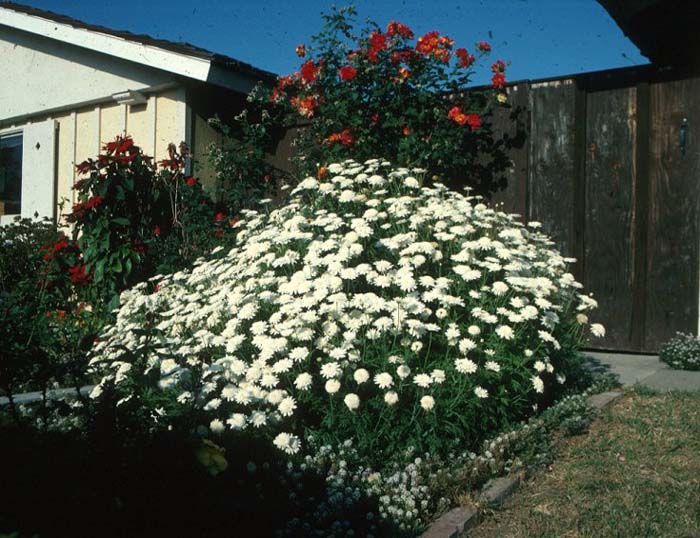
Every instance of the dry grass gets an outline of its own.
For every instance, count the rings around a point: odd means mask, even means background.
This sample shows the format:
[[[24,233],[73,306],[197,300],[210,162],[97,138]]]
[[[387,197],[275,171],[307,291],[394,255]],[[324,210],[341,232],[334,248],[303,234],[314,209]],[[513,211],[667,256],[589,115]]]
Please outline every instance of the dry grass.
[[[700,538],[700,394],[651,394],[631,391],[596,421],[588,434],[574,438],[564,444],[553,465],[526,484],[499,510],[487,513],[482,523],[465,535],[471,538],[652,538]]]

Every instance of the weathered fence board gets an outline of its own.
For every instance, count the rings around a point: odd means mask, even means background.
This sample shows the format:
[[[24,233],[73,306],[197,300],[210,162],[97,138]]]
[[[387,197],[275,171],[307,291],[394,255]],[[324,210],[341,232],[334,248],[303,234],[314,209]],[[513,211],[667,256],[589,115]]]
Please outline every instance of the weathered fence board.
[[[549,234],[563,253],[568,256],[574,255],[574,173],[575,109],[575,87],[572,80],[564,80],[532,84],[530,92],[530,148],[528,178],[528,219],[542,222],[544,231]]]
[[[503,185],[491,195],[491,202],[500,206],[504,212],[519,214],[525,220],[527,216],[527,199],[528,149],[527,140],[529,128],[529,113],[528,109],[529,87],[528,83],[522,83],[507,88],[507,107],[497,109],[492,122],[495,139],[500,141],[503,149],[510,161],[510,166],[504,175]]]
[[[636,91],[634,87],[588,93],[587,98],[586,124],[587,130],[585,172],[586,188],[585,241],[585,269],[583,277],[586,287],[602,305],[594,317],[608,328],[604,347],[626,348],[632,335],[633,281],[634,262],[633,221],[635,168],[634,155],[636,132]]]
[[[697,332],[700,274],[700,78],[651,68],[640,68],[596,73],[566,79],[516,84],[508,90],[508,102],[513,110],[518,105],[526,107],[525,143],[508,149],[513,166],[507,175],[508,187],[490,198],[507,210],[540,222],[565,255],[579,258],[572,271],[601,304],[592,317],[607,326],[607,336],[591,344],[600,349],[657,353],[659,346],[677,331]],[[496,134],[508,132],[507,115],[493,118]],[[684,155],[680,143],[682,124],[686,132]]]
[[[649,179],[650,195],[647,258],[646,348],[655,349],[677,331],[693,332],[697,331],[698,309],[698,219],[700,156],[700,78],[654,83],[651,88],[650,175]],[[685,156],[681,148],[681,127],[685,117],[687,121]]]

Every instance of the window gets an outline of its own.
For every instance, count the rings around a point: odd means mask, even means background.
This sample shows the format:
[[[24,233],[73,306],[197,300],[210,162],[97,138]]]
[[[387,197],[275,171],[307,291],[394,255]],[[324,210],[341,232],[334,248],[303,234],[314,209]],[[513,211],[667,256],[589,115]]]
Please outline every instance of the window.
[[[21,213],[22,177],[22,152],[23,138],[21,134],[0,136],[0,215],[16,215]]]

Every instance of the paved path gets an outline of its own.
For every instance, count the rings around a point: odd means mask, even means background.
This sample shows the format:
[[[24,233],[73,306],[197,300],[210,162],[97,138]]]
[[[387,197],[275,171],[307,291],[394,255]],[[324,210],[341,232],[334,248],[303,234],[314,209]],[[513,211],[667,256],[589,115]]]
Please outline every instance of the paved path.
[[[595,371],[610,372],[616,374],[624,386],[642,385],[663,392],[672,390],[691,391],[700,391],[700,371],[688,371],[672,369],[662,362],[654,355],[638,355],[619,353],[591,352],[585,352],[591,366]]]

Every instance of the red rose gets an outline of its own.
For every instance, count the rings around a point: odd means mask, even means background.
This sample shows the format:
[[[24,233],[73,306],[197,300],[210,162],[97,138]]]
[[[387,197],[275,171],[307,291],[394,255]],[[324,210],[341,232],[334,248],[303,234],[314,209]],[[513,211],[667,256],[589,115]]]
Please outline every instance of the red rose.
[[[504,88],[506,81],[505,76],[503,73],[499,72],[493,75],[491,80],[492,82],[492,87],[497,89],[501,89]]]
[[[413,132],[411,128],[409,127],[404,127],[403,130],[403,135],[405,136],[409,136]]]
[[[469,53],[465,48],[457,48],[455,53],[459,61],[459,67],[463,68],[467,68],[471,66],[475,61],[475,57]]]
[[[491,51],[491,47],[489,43],[484,41],[481,41],[476,44],[478,50],[482,52],[489,52]]]
[[[399,35],[407,39],[413,39],[414,35],[411,29],[405,25],[399,22],[393,21],[388,24],[387,29],[387,34],[390,36]]]
[[[193,187],[194,186],[197,184],[197,180],[193,177],[190,177],[186,179],[186,182],[187,186]]]
[[[491,69],[493,73],[501,73],[505,72],[506,65],[502,60],[498,60],[491,65]]]
[[[454,106],[449,110],[448,114],[448,118],[452,120],[456,123],[460,125],[464,125],[468,122],[468,118],[466,114],[464,114],[460,107]]]
[[[296,53],[298,57],[304,57],[306,52],[306,48],[304,44],[301,44],[296,47]]]
[[[480,116],[477,114],[469,114],[467,115],[466,116],[466,122],[470,127],[473,130],[479,129],[482,125]]]
[[[310,83],[316,79],[318,75],[319,67],[315,65],[313,60],[309,60],[301,66],[300,71],[302,82],[306,83]]]
[[[159,226],[155,226],[154,230],[153,232],[155,236],[159,236],[161,234],[161,230]]]
[[[215,222],[219,222],[226,219],[226,215],[224,213],[220,212],[219,212],[214,216],[214,220]]]
[[[357,74],[357,69],[351,66],[345,66],[341,68],[340,67],[339,72],[340,78],[344,81],[350,81],[354,79]]]

